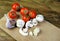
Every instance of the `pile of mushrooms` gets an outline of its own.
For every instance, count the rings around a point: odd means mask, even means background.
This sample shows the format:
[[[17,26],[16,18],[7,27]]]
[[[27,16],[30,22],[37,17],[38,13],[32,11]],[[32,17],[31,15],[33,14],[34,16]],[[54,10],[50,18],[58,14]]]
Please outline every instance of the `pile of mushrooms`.
[[[28,30],[31,26],[32,29],[33,26],[37,26],[39,22],[43,22],[44,20],[44,19],[43,15],[37,15],[36,18],[30,20],[25,23],[22,19],[18,19],[16,23],[17,23],[17,27],[21,28],[19,29],[19,33],[24,36],[27,36],[28,35]],[[33,32],[31,30],[29,33],[31,35],[35,34],[33,35],[36,36],[37,36],[40,31],[40,29],[36,27]],[[25,28],[23,28],[24,26],[25,24]]]
[[[35,35],[33,36],[37,36],[40,31],[40,28],[36,27],[32,33],[32,31],[28,32],[28,29],[34,27],[32,26],[37,26],[39,22],[43,22],[44,20],[44,19],[43,15],[37,15],[36,18],[30,20],[25,23],[22,19],[18,19],[17,21],[13,21],[12,19],[12,21],[14,25],[13,26],[10,22],[10,19],[8,18],[6,14],[5,15],[7,21],[6,22],[6,27],[9,28],[14,28],[15,22],[16,24],[16,26],[20,28],[19,31],[20,34],[24,36],[28,36],[28,34],[32,36]],[[25,24],[25,28],[23,28],[24,26]]]

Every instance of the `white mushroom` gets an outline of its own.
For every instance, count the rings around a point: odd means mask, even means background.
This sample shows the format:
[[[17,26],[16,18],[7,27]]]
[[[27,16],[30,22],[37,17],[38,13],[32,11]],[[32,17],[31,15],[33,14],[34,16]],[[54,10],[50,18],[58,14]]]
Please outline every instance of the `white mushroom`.
[[[25,23],[22,19],[18,19],[17,22],[17,27],[23,28],[23,27]]]
[[[33,27],[33,24],[31,20],[29,21],[27,21],[26,26],[27,27]]]
[[[20,34],[24,36],[28,36],[28,32],[24,33],[26,32],[23,32],[22,28],[20,28],[19,31]]]
[[[29,35],[33,36],[33,32],[31,31],[30,30]]]
[[[22,30],[25,32],[27,32],[29,27],[32,27],[37,25],[38,23],[35,18],[29,21],[27,21],[25,26],[26,28]]]
[[[44,19],[43,15],[37,15],[36,18],[37,21],[40,22],[44,21]]]
[[[36,36],[39,34],[40,30],[39,28],[35,28],[33,32],[35,37]]]
[[[33,25],[36,26],[37,26],[38,23],[35,17],[32,21]]]
[[[32,21],[27,21],[25,26],[26,28],[22,30],[25,32],[27,32],[29,27],[33,27]]]

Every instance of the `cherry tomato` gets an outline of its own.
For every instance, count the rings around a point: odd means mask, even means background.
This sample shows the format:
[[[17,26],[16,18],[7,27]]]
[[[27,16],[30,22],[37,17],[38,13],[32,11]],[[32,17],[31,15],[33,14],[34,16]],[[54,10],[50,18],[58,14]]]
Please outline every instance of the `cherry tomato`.
[[[18,18],[17,17],[17,15],[15,11],[12,11],[8,13],[8,17],[12,19]]]
[[[15,3],[13,4],[12,5],[12,9],[16,11],[20,11],[20,7],[19,3]]]
[[[29,15],[32,19],[36,17],[36,11],[32,10],[30,12],[29,10]]]
[[[26,22],[30,20],[30,17],[28,16],[22,16],[22,19]]]
[[[27,14],[28,14],[29,11],[28,8],[22,8],[20,12],[21,15],[24,16]]]

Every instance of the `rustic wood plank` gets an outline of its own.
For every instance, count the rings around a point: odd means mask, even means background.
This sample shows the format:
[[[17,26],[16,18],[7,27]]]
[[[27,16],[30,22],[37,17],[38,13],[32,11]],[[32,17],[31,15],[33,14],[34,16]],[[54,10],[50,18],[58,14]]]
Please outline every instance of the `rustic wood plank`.
[[[0,30],[0,41],[17,41],[14,39],[9,35],[1,29]]]
[[[20,34],[19,32],[19,28],[15,27],[17,28],[11,29],[7,29],[5,25],[6,21],[6,18],[4,16],[0,21],[0,28],[2,29],[11,36],[16,40],[19,41],[60,41],[60,36],[59,38],[60,34],[60,29],[57,28],[57,27],[46,21],[45,21],[41,23],[36,27],[39,27],[41,29],[41,33],[36,37],[29,36],[25,37]],[[31,29],[32,29],[32,28],[31,27]]]

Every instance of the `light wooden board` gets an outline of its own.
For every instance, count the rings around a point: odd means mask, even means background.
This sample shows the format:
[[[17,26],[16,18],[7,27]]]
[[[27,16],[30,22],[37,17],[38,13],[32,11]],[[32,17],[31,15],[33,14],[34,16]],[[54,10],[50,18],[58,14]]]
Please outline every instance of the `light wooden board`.
[[[6,21],[6,18],[4,16],[0,21],[0,28],[2,29],[11,36],[16,40],[19,41],[60,41],[60,29],[57,28],[57,27],[46,21],[45,21],[41,23],[38,23],[40,24],[36,27],[39,27],[41,29],[41,33],[39,33],[39,35],[37,37],[33,36],[34,37],[30,36],[25,36],[27,37],[22,36],[19,32],[19,28],[15,27],[17,28],[11,29],[7,29],[5,25]],[[32,28],[31,27],[31,29],[32,29]]]

